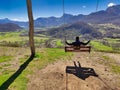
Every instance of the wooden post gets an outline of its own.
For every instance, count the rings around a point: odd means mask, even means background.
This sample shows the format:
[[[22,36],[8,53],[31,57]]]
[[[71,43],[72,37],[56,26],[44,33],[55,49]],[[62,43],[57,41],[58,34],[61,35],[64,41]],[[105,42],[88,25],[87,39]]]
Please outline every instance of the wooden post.
[[[27,6],[28,15],[29,21],[29,41],[31,52],[31,56],[34,57],[35,56],[35,52],[34,39],[34,22],[33,18],[32,7],[31,0],[26,0]]]

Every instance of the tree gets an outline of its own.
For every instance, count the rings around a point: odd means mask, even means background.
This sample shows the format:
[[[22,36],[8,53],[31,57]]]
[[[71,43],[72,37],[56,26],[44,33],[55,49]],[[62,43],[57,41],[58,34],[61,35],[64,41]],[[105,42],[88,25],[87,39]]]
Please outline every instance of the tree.
[[[27,6],[28,15],[29,21],[29,40],[31,52],[31,56],[34,57],[35,56],[35,52],[34,39],[34,22],[33,18],[32,7],[31,0],[26,0]]]

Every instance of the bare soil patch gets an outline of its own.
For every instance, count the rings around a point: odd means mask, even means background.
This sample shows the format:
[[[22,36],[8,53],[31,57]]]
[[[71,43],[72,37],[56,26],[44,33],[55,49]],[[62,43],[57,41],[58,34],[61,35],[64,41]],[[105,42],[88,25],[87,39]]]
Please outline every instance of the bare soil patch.
[[[120,58],[120,55],[112,54],[97,52],[92,52],[91,54],[87,53],[74,53],[74,55],[71,59],[71,60],[66,61],[62,60],[58,60],[60,61],[54,63],[47,66],[41,70],[36,70],[34,74],[29,76],[30,80],[27,87],[28,90],[120,90],[120,78],[119,74],[115,74],[111,69],[104,61],[102,57],[103,55],[108,56],[113,59],[117,61],[118,63],[120,62],[118,58]],[[66,74],[66,70],[67,66],[69,70],[68,70]]]

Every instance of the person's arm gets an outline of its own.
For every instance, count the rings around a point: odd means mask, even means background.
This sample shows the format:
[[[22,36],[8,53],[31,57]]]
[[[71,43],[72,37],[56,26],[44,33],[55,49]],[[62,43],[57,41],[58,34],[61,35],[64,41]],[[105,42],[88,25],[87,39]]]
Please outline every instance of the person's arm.
[[[65,43],[68,45],[74,45],[72,43],[68,43],[67,40]]]
[[[89,41],[85,43],[81,42],[79,42],[83,45],[88,45],[86,44],[90,43],[90,39]]]

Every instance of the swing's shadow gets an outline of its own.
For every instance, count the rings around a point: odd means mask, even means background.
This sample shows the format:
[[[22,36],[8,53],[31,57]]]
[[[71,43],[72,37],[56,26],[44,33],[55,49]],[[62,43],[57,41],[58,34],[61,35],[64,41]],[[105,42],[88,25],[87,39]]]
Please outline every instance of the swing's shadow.
[[[93,76],[98,77],[98,76],[94,70],[93,68],[81,67],[79,60],[78,62],[78,66],[77,66],[75,61],[73,62],[74,64],[74,66],[66,66],[66,73],[72,74],[78,77],[78,78],[82,78],[80,79],[84,80],[90,76]]]
[[[27,59],[27,61],[23,63],[17,71],[10,77],[0,86],[0,90],[7,90],[10,85],[15,81],[15,78],[16,80],[18,76],[22,73],[25,68],[26,70],[26,68],[33,59],[35,57],[31,56]]]

